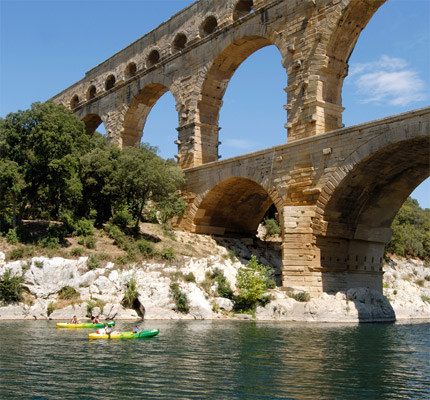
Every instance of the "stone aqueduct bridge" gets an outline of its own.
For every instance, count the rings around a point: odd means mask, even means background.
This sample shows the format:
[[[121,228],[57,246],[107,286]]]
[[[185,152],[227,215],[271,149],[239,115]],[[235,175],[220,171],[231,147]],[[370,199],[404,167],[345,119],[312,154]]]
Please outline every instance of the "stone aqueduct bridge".
[[[183,193],[188,202],[187,214],[177,223],[189,231],[209,234],[254,233],[264,214],[272,205],[276,207],[282,227],[283,286],[308,291],[313,295],[323,291],[335,291],[362,285],[382,290],[382,259],[384,246],[389,240],[391,222],[404,200],[429,174],[430,109],[419,110],[350,128],[342,128],[342,83],[348,72],[348,61],[361,31],[385,0],[199,0],[110,58],[86,73],[84,78],[54,97],[54,101],[71,108],[85,123],[87,132],[91,133],[103,122],[108,140],[121,146],[137,144],[140,140],[147,116],[158,99],[169,90],[175,99],[178,116],[178,165],[185,169],[187,180]],[[288,144],[218,162],[219,130],[219,113],[226,88],[238,66],[253,53],[268,45],[274,45],[279,50],[288,79],[286,112],[287,118]]]

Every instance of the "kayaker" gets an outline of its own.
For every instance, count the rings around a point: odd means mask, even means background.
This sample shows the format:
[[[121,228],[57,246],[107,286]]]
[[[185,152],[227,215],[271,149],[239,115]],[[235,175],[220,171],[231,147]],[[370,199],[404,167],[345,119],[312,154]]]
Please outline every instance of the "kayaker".
[[[74,315],[71,320],[70,323],[71,324],[77,324],[79,323],[77,318],[76,315]]]
[[[92,323],[93,321],[93,324],[99,324],[101,323],[99,319],[99,318],[98,314],[95,318],[94,316]]]
[[[135,325],[133,331],[133,333],[138,333],[139,331],[138,327],[139,326]]]

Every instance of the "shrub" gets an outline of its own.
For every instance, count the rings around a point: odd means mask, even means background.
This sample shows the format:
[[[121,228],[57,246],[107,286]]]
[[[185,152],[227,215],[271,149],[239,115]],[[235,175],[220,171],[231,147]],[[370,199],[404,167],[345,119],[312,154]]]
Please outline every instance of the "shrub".
[[[118,211],[117,211],[110,220],[111,223],[117,226],[123,230],[129,225],[132,223],[133,219],[132,215],[127,209],[123,209]]]
[[[84,251],[82,248],[72,248],[70,252],[71,256],[75,257],[79,257],[83,255]]]
[[[184,275],[184,280],[187,282],[196,282],[196,279],[194,274],[192,273],[194,272],[189,272],[188,274]]]
[[[150,257],[154,255],[154,244],[144,239],[140,239],[135,242],[140,253],[146,257]]]
[[[58,298],[64,300],[70,300],[79,297],[79,294],[73,287],[69,286],[65,286],[59,290],[58,293]]]
[[[176,256],[175,255],[174,249],[172,247],[162,248],[161,254],[162,258],[163,258],[169,261],[174,260]]]
[[[47,313],[48,317],[54,312],[55,308],[55,307],[52,301],[48,304],[47,309]]]
[[[18,243],[19,241],[18,235],[14,229],[9,229],[9,230],[6,235],[6,239],[7,243],[11,244],[13,245]]]
[[[174,300],[176,305],[176,309],[178,312],[185,313],[185,314],[189,312],[189,306],[187,297],[185,293],[181,291],[181,290],[178,283],[175,282],[170,284],[170,293]]]
[[[9,254],[9,258],[13,260],[15,260],[23,258],[25,254],[25,250],[24,246],[22,246],[17,248],[16,248],[12,250]]]
[[[97,269],[100,265],[100,261],[97,255],[96,255],[93,254],[88,257],[87,264],[88,269],[91,270]]]
[[[89,249],[93,249],[95,248],[96,240],[95,236],[87,236],[86,238],[85,236],[84,243],[85,247]]]
[[[22,299],[22,294],[23,288],[22,284],[23,280],[23,276],[13,275],[11,269],[6,269],[6,270],[0,279],[0,300],[6,303],[6,304],[18,302]]]
[[[430,304],[430,297],[425,295],[422,295],[421,298],[423,302],[426,302]]]
[[[264,219],[263,223],[266,228],[267,232],[267,237],[270,237],[276,235],[280,235],[281,233],[281,228],[279,222],[275,219],[271,218],[268,218]]]
[[[306,302],[310,301],[310,294],[306,292],[300,292],[296,293],[290,293],[289,296],[299,302]]]
[[[418,279],[420,280],[416,280],[415,283],[416,284],[420,287],[424,287],[424,283],[425,283],[424,279]]]
[[[45,248],[52,249],[58,249],[60,245],[60,242],[58,237],[48,236],[40,240],[40,245]]]
[[[230,299],[234,298],[233,297],[233,291],[231,288],[229,283],[223,273],[219,268],[214,268],[213,273],[212,271],[211,278],[213,279],[217,282],[218,286],[218,296]]]
[[[83,236],[85,237],[94,235],[94,226],[92,221],[85,218],[83,218],[78,221],[77,222],[75,226],[75,232],[77,236]]]
[[[130,279],[126,284],[126,290],[123,301],[122,302],[125,307],[132,307],[134,303],[138,296],[137,283],[135,278],[134,276],[130,278]]]
[[[95,307],[96,307],[96,303],[92,300],[89,300],[87,303],[87,317],[91,318],[92,316],[92,312]]]

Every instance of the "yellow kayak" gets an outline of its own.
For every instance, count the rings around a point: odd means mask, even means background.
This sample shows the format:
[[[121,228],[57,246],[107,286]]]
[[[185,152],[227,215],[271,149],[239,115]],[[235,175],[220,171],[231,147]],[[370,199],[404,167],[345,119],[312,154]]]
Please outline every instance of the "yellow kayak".
[[[86,328],[93,328],[95,329],[104,327],[105,323],[95,324],[91,322],[87,323],[80,323],[76,324],[66,323],[58,323],[56,324],[57,328],[67,328],[71,329]],[[107,321],[108,326],[111,327],[115,325],[115,321]]]
[[[140,332],[136,333],[131,332],[113,332],[113,333],[109,335],[104,333],[91,333],[88,335],[89,339],[123,339],[144,338],[156,336],[159,332],[159,329],[152,329],[150,330],[144,330]]]

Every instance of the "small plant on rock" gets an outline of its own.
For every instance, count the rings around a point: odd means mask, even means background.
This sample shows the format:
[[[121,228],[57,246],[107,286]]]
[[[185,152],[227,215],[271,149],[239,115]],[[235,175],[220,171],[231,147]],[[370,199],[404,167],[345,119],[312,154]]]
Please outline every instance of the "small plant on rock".
[[[134,276],[130,278],[130,279],[126,284],[126,290],[122,304],[126,307],[127,307],[131,308],[138,297],[137,283],[135,278]]]
[[[178,283],[177,282],[173,282],[170,286],[170,293],[174,300],[176,305],[176,309],[178,312],[185,313],[185,314],[189,312],[189,308],[188,299],[185,293],[181,291],[181,290]]]
[[[22,297],[23,288],[22,284],[23,280],[23,277],[19,275],[12,275],[12,271],[10,269],[6,269],[6,270],[0,279],[0,300],[7,304],[14,303],[21,301]]]

